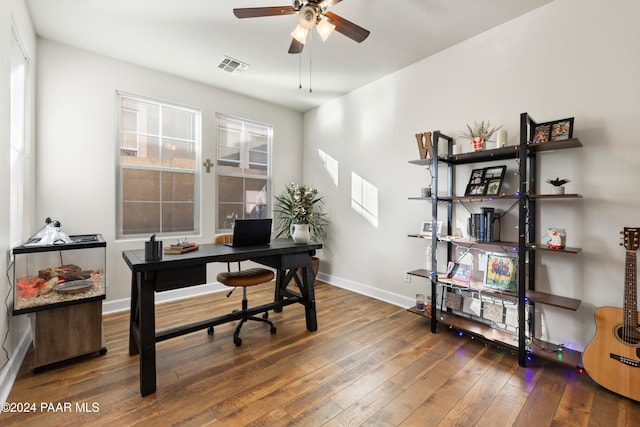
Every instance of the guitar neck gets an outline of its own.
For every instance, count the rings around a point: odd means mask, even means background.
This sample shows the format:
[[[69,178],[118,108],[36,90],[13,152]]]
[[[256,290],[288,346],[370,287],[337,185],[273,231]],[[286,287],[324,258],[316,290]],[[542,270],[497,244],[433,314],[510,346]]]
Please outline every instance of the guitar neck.
[[[623,322],[625,326],[636,328],[638,325],[637,302],[637,261],[636,252],[634,251],[626,250],[625,271],[625,277],[624,296],[623,309],[624,317]]]

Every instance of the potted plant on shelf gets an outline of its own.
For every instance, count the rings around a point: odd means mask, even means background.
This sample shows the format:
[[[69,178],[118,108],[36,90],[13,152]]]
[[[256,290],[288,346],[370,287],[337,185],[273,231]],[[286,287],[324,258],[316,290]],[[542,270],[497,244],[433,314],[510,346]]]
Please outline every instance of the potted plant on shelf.
[[[557,178],[556,179],[552,179],[545,181],[548,183],[552,185],[552,194],[564,194],[565,192],[564,184],[565,184],[571,181],[567,179],[563,179]]]
[[[485,126],[485,120],[480,123],[474,122],[474,126],[472,127],[467,124],[467,131],[460,134],[460,137],[472,140],[473,147],[473,151],[480,151],[483,149],[485,141],[488,141],[491,136],[498,130],[503,126],[491,127],[490,121],[487,121]]]
[[[314,187],[291,183],[282,194],[275,196],[275,204],[274,211],[276,215],[276,237],[292,238],[297,243],[307,243],[311,240],[321,243],[327,243],[326,227],[329,223],[326,213],[322,211],[323,198]],[[314,279],[318,271],[320,260],[316,257],[312,257],[312,263]]]

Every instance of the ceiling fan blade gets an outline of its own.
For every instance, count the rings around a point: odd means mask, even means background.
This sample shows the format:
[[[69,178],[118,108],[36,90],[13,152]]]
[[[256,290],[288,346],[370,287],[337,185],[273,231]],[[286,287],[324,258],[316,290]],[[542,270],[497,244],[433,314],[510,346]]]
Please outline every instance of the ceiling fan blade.
[[[297,13],[296,9],[291,6],[276,6],[274,7],[265,7],[243,8],[236,8],[232,11],[237,18],[249,18],[269,16],[288,15]]]
[[[322,0],[318,5],[322,8],[327,8],[332,6],[342,1],[343,0]]]
[[[292,41],[290,47],[288,51],[289,54],[299,54],[302,52],[304,45],[298,41],[294,38],[292,38]]]
[[[332,24],[336,26],[335,30],[350,38],[355,41],[359,43],[365,40],[371,32],[337,15],[331,12],[327,12],[323,15],[326,16]]]

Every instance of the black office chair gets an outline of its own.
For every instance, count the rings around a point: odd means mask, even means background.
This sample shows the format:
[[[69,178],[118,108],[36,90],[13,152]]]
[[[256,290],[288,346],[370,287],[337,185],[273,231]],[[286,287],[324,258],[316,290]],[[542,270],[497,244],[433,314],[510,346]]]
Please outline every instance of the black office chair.
[[[233,288],[227,294],[228,298],[237,287],[241,287],[243,290],[242,309],[233,312],[240,312],[242,316],[238,324],[234,333],[234,344],[239,347],[242,343],[242,339],[239,336],[242,325],[249,320],[264,322],[270,325],[270,330],[271,334],[276,334],[276,327],[268,318],[268,313],[266,310],[261,317],[252,316],[247,313],[248,306],[247,291],[247,287],[253,286],[269,282],[274,279],[274,274],[272,270],[261,268],[252,268],[245,270],[240,269],[240,262],[238,262],[238,271],[231,271],[231,265],[227,262],[227,272],[222,272],[217,275],[217,281],[225,285]],[[233,234],[223,234],[215,237],[214,242],[216,244],[230,243],[233,239]],[[213,329],[211,326],[208,330],[209,334],[213,334]]]

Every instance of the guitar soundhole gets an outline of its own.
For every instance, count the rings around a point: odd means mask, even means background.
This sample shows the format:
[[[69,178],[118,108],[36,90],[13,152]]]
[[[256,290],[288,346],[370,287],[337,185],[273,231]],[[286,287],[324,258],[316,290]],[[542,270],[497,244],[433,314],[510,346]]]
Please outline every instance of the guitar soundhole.
[[[621,326],[616,329],[616,333],[619,339],[628,344],[632,345],[636,345],[640,343],[640,332],[635,328],[628,326]]]

